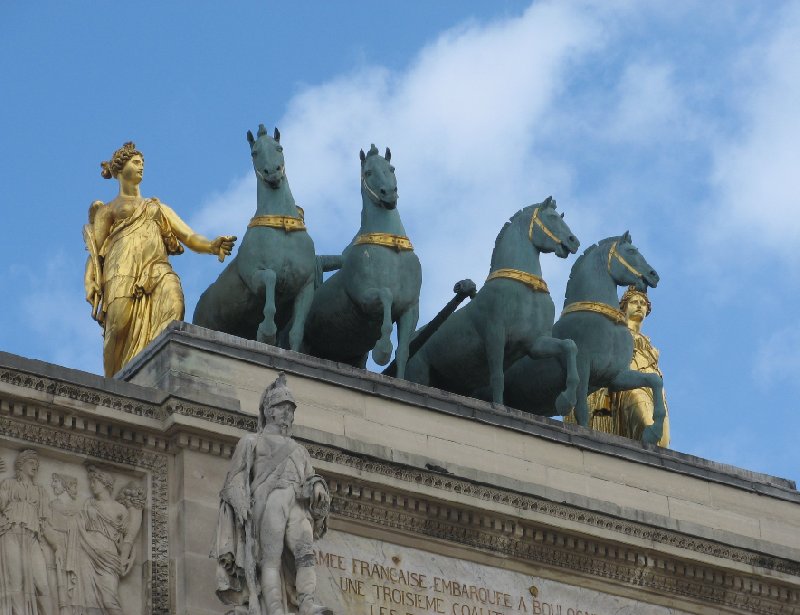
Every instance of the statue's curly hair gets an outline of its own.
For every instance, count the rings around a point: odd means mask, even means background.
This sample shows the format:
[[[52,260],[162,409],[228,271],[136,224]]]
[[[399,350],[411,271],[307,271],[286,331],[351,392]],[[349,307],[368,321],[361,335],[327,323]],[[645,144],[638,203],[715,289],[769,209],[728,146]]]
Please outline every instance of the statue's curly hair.
[[[144,158],[143,154],[137,149],[134,142],[130,141],[125,143],[118,149],[114,153],[110,160],[101,162],[101,174],[103,178],[108,179],[117,177],[124,167],[127,162],[136,155],[138,155]]]
[[[22,466],[26,461],[31,460],[35,460],[38,464],[38,452],[32,449],[25,449],[20,451],[16,457],[14,466],[17,477],[19,480],[19,475],[21,471]]]
[[[645,299],[647,307],[646,316],[649,316],[652,310],[652,305],[647,293],[636,289],[635,286],[631,285],[627,289],[620,300],[619,308],[624,313],[626,312],[628,303],[631,297],[635,295],[639,295]]]
[[[90,479],[96,479],[110,491],[112,491],[115,480],[112,474],[93,464],[88,464],[85,468]]]

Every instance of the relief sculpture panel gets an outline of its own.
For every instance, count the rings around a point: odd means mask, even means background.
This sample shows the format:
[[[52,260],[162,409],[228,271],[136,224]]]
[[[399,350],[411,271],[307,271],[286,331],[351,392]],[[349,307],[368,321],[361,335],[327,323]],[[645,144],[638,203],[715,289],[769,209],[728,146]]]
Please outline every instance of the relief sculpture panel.
[[[144,604],[141,549],[142,528],[147,499],[144,480],[100,463],[56,459],[33,448],[15,450],[0,448],[0,608],[0,615],[83,615],[131,615],[142,612]]]

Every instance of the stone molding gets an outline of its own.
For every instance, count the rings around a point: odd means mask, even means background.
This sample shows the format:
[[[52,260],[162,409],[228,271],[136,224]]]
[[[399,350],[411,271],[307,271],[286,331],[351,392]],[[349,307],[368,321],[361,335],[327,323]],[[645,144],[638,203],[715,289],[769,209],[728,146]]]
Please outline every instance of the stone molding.
[[[423,497],[397,492],[380,485],[368,485],[348,477],[328,477],[332,498],[332,515],[384,529],[448,542],[533,564],[567,571],[595,579],[604,579],[619,587],[635,588],[708,606],[712,604],[739,612],[763,615],[797,615],[800,611],[800,587],[654,553],[648,549],[589,538],[569,535],[565,532],[482,510],[455,506]],[[722,545],[675,535],[672,543],[690,550],[699,550],[761,567],[765,564],[775,570],[787,567],[797,572],[798,562],[765,561],[757,554],[727,548]],[[393,473],[393,477],[441,488],[454,488],[449,479],[423,472]],[[564,512],[560,517],[579,521],[591,515],[552,503],[539,501],[538,511],[551,512],[560,508]],[[605,527],[629,536],[639,529],[629,523],[605,519]],[[489,488],[479,488],[475,495],[498,502],[493,496],[503,493]],[[326,455],[326,461],[337,461]]]
[[[582,523],[592,527],[614,532],[626,537],[632,537],[711,556],[758,568],[779,572],[798,577],[800,584],[800,562],[774,557],[748,550],[725,545],[721,543],[618,518],[516,492],[491,487],[434,472],[357,456],[334,448],[300,440],[314,459],[350,468],[366,474],[376,474],[409,483],[423,485],[451,493],[463,494],[481,501],[488,501],[522,510],[527,510],[543,514],[559,520]],[[525,522],[498,517],[492,521],[492,525],[511,526]],[[354,500],[360,500],[361,487],[352,483],[350,490],[357,494]],[[422,502],[424,498],[416,495],[399,497],[400,502],[410,497]],[[384,487],[375,485],[371,488],[378,492],[387,491]],[[459,509],[453,508],[452,515],[448,514],[447,518],[460,515]],[[439,508],[450,506],[441,502],[435,505]],[[336,480],[349,481],[337,476]],[[487,511],[479,511],[485,516]]]

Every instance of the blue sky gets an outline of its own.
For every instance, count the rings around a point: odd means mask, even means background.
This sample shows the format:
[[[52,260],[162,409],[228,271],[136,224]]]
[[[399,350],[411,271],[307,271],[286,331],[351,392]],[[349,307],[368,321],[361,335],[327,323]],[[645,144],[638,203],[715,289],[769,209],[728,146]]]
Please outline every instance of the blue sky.
[[[0,350],[100,373],[101,337],[82,292],[84,253],[80,231],[91,200],[114,198],[117,183],[101,179],[98,166],[124,141],[133,139],[147,157],[142,191],[169,204],[200,233],[241,235],[255,205],[255,183],[244,133],[262,123],[281,128],[289,181],[320,253],[339,253],[356,231],[360,212],[358,151],[372,143],[392,149],[400,193],[399,209],[423,266],[422,323],[448,300],[453,282],[464,277],[484,281],[495,234],[516,210],[552,194],[584,246],[626,230],[662,277],[644,330],[660,350],[672,423],[673,448],[714,460],[794,479],[800,477],[800,310],[800,3],[567,1],[559,2],[419,2],[398,3],[142,2],[133,5],[80,1],[0,4],[0,180],[3,186],[4,257],[0,266]],[[184,285],[189,316],[200,293],[222,270],[216,259],[189,253],[172,259]],[[564,261],[543,256],[544,275],[559,308],[572,258]]]

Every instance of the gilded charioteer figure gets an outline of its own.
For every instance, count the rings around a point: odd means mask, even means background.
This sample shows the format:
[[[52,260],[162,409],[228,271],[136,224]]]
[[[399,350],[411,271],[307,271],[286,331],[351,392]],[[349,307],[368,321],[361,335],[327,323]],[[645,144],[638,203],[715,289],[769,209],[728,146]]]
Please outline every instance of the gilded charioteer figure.
[[[653,423],[653,394],[650,388],[638,388],[627,391],[611,392],[606,388],[602,388],[589,395],[588,404],[591,411],[590,425],[593,429],[638,440],[647,426]],[[649,338],[641,332],[643,322],[652,310],[652,304],[646,293],[638,291],[633,287],[629,287],[620,299],[620,310],[626,316],[628,327],[633,337],[634,347],[633,357],[630,365],[631,369],[646,373],[655,373],[663,377],[659,364],[659,351],[653,345]],[[660,447],[668,447],[670,442],[669,413],[665,395],[664,405],[667,412],[664,422],[662,437],[657,443]],[[570,415],[567,422],[574,422],[574,416]]]
[[[84,240],[90,255],[87,261],[85,276],[86,299],[92,306],[92,316],[104,329],[104,371],[107,377],[115,374],[163,330],[172,320],[182,320],[184,316],[184,298],[180,282],[167,257],[182,253],[185,246],[196,252],[217,255],[221,263],[231,253],[236,236],[220,236],[212,241],[196,233],[169,207],[153,197],[141,197],[140,186],[143,176],[144,158],[133,142],[127,142],[113,154],[111,160],[101,163],[103,178],[119,180],[119,195],[109,202],[94,201],[89,208],[89,222],[84,228]]]

